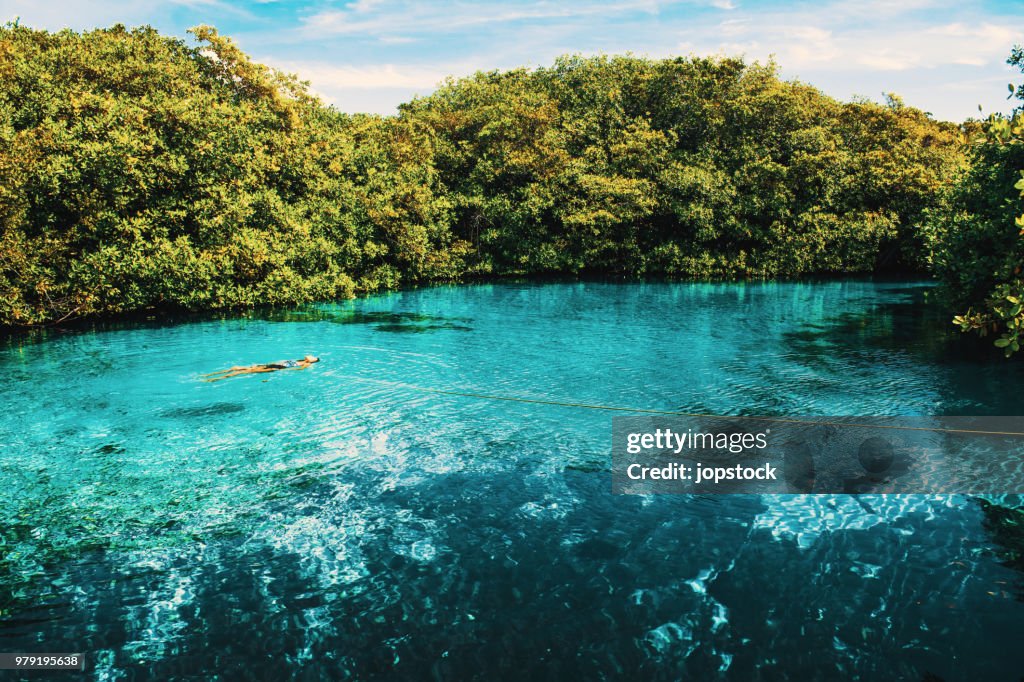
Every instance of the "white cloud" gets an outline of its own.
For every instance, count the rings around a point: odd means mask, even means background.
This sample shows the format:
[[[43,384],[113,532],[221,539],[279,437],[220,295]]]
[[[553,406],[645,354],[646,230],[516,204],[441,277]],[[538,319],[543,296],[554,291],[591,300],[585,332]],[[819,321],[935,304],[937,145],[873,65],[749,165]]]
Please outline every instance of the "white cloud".
[[[347,8],[352,11],[358,13],[365,13],[371,11],[382,4],[382,0],[357,0],[348,4]]]
[[[130,5],[120,5],[104,2],[91,2],[87,0],[71,0],[61,3],[32,0],[0,0],[0,21],[13,20],[17,16],[23,25],[50,30],[69,28],[81,30],[111,25],[119,22],[127,24],[146,23],[147,18],[158,8],[158,2],[154,0],[141,0]]]
[[[257,16],[251,11],[230,0],[135,0],[128,2],[117,0],[63,0],[59,1],[19,0],[0,0],[0,21],[11,20],[18,16],[23,25],[46,30],[56,30],[67,28],[82,31],[112,26],[117,23],[132,27],[145,24],[161,26],[164,33],[174,33],[167,30],[165,22],[170,15],[178,15],[186,18],[186,26],[204,23],[220,25],[226,20],[239,21],[253,21]],[[261,3],[273,2],[275,0],[255,0]],[[178,29],[176,33],[180,35],[184,30]]]
[[[435,68],[412,65],[386,64],[365,65],[361,66],[337,65],[321,62],[276,62],[272,60],[261,60],[287,72],[297,73],[303,80],[309,81],[311,90],[324,101],[350,113],[360,112],[387,115],[396,113],[399,104],[410,101],[415,95],[426,95],[435,90],[438,85],[450,75],[466,75],[476,70],[463,66],[454,66],[450,68]]]
[[[327,91],[345,88],[369,89],[378,88],[420,88],[433,89],[453,71],[436,67],[423,67],[411,65],[382,64],[359,66],[336,65],[320,62],[286,62],[274,65],[283,70],[299,74],[302,79],[309,80],[315,89]]]
[[[920,25],[870,26],[851,30],[832,23],[799,23],[800,19],[821,21],[817,14],[805,17],[773,16],[759,22],[750,18],[720,22],[717,31],[705,31],[696,37],[691,30],[681,34],[687,45],[699,52],[745,53],[748,57],[764,59],[773,54],[781,65],[791,70],[824,69],[839,71],[896,71],[937,68],[954,64],[980,66],[1001,60],[1013,44],[1020,41],[1021,35],[1008,27],[991,23],[970,26],[954,23],[938,26]]]
[[[168,4],[182,6],[194,10],[208,10],[215,11],[221,15],[228,14],[233,14],[250,20],[256,17],[251,12],[226,0],[167,0]]]
[[[616,3],[584,2],[537,2],[523,3],[505,2],[492,4],[456,5],[425,3],[412,3],[398,7],[390,7],[388,12],[374,12],[368,11],[383,6],[375,0],[357,0],[342,11],[330,10],[317,13],[302,20],[305,35],[314,36],[363,34],[373,36],[395,34],[424,33],[440,34],[486,25],[504,25],[527,21],[561,20],[584,17],[611,17],[625,13],[640,11],[655,14],[659,9],[655,0],[628,0]]]

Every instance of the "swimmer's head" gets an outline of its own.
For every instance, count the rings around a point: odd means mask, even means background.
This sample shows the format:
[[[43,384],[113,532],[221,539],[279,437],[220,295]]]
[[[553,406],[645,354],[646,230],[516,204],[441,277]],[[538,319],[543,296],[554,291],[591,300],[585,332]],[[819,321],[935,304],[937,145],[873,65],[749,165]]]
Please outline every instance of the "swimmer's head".
[[[320,358],[312,355],[308,355],[304,357],[304,361],[306,362],[313,363],[319,362]]]

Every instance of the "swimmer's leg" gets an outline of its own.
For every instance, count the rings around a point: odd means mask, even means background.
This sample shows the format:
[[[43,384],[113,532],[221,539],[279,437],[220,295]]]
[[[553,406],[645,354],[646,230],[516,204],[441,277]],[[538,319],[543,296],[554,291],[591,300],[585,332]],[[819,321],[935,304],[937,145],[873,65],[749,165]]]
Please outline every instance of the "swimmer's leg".
[[[251,366],[232,366],[231,368],[223,370],[219,370],[214,372],[198,375],[204,377],[210,377],[222,374],[227,374],[235,372],[239,372],[245,370],[251,369]]]
[[[253,366],[251,367],[242,367],[237,369],[229,370],[219,376],[207,377],[204,381],[213,382],[246,374],[265,373],[276,371],[275,369],[261,366]]]

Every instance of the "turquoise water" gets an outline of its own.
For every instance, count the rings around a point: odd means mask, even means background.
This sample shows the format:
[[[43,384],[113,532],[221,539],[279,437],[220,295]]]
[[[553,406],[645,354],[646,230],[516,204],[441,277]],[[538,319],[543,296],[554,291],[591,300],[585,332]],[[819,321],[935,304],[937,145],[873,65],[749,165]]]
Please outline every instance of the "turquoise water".
[[[1004,509],[957,496],[638,497],[610,494],[610,413],[547,405],[482,400],[423,391],[438,388],[552,400],[728,414],[849,415],[1024,414],[1024,363],[995,360],[949,331],[948,320],[923,303],[929,286],[916,283],[831,282],[796,284],[505,284],[423,289],[289,312],[171,324],[145,323],[13,339],[0,349],[0,465],[8,492],[0,502],[0,651],[84,651],[96,679],[248,678],[415,679],[827,679],[1016,679],[1024,672],[1022,540]],[[311,368],[204,383],[199,375],[229,366],[299,357],[311,352],[323,359]]]

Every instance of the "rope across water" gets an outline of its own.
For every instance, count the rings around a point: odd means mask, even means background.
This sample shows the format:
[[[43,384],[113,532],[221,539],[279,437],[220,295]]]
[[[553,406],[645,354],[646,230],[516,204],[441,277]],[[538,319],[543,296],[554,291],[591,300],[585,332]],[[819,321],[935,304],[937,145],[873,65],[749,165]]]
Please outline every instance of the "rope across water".
[[[396,387],[419,392],[483,400],[500,401],[627,413],[728,420],[743,420],[816,426],[854,427],[887,430],[922,431],[945,433],[956,433],[997,436],[1024,436],[1024,432],[913,426],[854,423],[797,419],[780,417],[733,415],[718,415],[714,414],[597,404],[484,393],[474,391],[438,388],[347,375],[343,378],[355,381]]]

